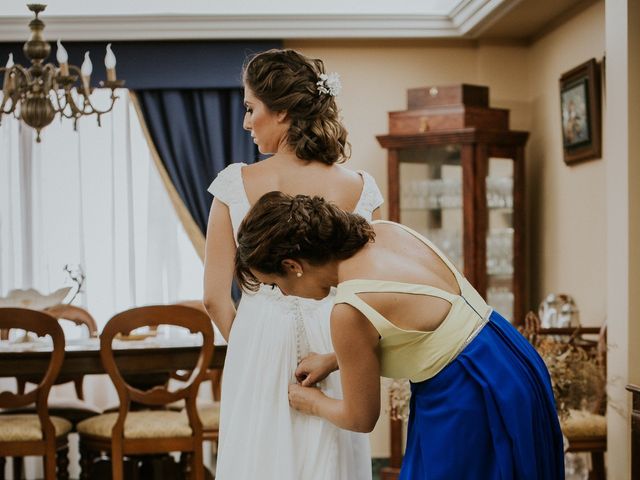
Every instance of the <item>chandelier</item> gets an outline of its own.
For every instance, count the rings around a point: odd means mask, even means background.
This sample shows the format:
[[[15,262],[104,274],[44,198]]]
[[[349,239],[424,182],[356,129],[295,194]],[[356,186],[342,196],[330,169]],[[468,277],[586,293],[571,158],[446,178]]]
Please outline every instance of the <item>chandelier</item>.
[[[28,4],[28,9],[34,13],[35,17],[29,24],[31,35],[23,47],[24,55],[31,61],[31,66],[27,68],[13,62],[13,53],[4,68],[0,67],[0,72],[5,72],[2,88],[2,99],[0,103],[0,123],[4,114],[13,116],[36,130],[37,136],[36,141],[40,143],[40,131],[50,124],[58,113],[65,118],[73,119],[75,131],[79,117],[96,114],[98,125],[101,125],[101,116],[111,111],[117,98],[114,90],[124,85],[124,80],[116,80],[115,66],[117,61],[108,43],[105,63],[107,76],[106,81],[100,82],[100,86],[111,89],[110,104],[106,109],[99,109],[91,101],[92,88],[90,84],[92,64],[87,51],[81,68],[69,64],[67,52],[58,39],[56,57],[58,64],[57,68],[53,63],[44,63],[51,51],[51,45],[45,41],[42,31],[45,27],[44,22],[37,15],[45,9],[47,5],[37,4]]]

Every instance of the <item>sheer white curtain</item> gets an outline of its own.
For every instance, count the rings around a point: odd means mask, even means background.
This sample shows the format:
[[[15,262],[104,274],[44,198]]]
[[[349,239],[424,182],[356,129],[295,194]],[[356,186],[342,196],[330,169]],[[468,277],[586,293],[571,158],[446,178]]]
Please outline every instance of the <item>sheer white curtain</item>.
[[[5,117],[0,128],[0,296],[15,288],[32,288],[47,293],[70,283],[64,265],[80,265],[86,276],[84,293],[73,302],[87,308],[101,326],[116,312],[137,305],[172,302],[177,300],[201,298],[202,264],[180,224],[153,164],[135,112],[129,102],[126,90],[121,90],[114,110],[102,118],[102,127],[98,127],[94,117],[80,119],[76,133],[70,120],[55,121],[43,131],[41,143],[36,143],[31,129]],[[108,91],[95,90],[97,104],[107,104]]]
[[[73,131],[73,122],[56,120],[42,132],[42,143],[36,143],[33,131],[12,118],[4,117],[0,130],[0,296],[4,296],[12,289],[34,288],[45,294],[72,283],[64,269],[65,265],[80,266],[86,277],[83,292],[73,302],[91,311],[101,329],[114,313],[134,306],[202,298],[203,265],[179,221],[151,158],[146,142],[126,90],[121,90],[114,110],[102,118],[102,127],[98,127],[95,117],[84,118],[78,124],[78,132]],[[117,404],[117,396],[106,376],[85,377],[85,399],[103,408]],[[40,461],[29,461],[25,465],[28,478],[42,476]],[[71,384],[55,387],[51,393],[55,397],[75,395]],[[107,105],[108,91],[95,90],[94,96],[98,105]],[[72,477],[77,475],[77,452],[72,448],[70,455]],[[7,381],[3,379],[1,387],[7,387]],[[68,329],[67,334],[78,335]]]

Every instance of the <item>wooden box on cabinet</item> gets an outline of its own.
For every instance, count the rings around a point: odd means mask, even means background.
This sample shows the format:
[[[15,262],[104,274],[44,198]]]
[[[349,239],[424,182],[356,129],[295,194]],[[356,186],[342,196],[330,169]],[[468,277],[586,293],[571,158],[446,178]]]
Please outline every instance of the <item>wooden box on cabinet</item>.
[[[451,105],[464,105],[472,107],[480,107],[485,108],[489,107],[489,87],[464,84],[441,86],[434,86],[409,89],[407,93],[407,109],[412,110],[430,107],[446,106]]]
[[[428,131],[451,130],[469,127],[478,127],[490,125],[492,129],[501,130],[508,130],[509,118],[509,111],[505,109],[472,107],[461,105],[449,105],[451,106],[435,107],[389,113],[389,134],[408,134],[416,132],[423,133]]]

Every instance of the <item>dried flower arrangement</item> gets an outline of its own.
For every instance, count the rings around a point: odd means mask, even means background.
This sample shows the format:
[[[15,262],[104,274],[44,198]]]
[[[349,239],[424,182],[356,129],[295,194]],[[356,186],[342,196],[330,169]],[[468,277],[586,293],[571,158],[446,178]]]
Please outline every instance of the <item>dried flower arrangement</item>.
[[[529,340],[545,362],[550,374],[557,410],[561,419],[567,419],[570,410],[585,410],[593,412],[599,412],[603,410],[606,400],[604,358],[596,343],[590,344],[586,343],[574,333],[570,336],[544,335],[540,334],[539,319],[532,311],[526,317],[524,327],[520,329],[522,334]]]
[[[408,421],[409,416],[411,392],[410,390],[409,381],[405,379],[386,379],[390,382],[387,387],[389,392],[389,401],[386,410],[392,420],[401,420],[405,422]]]

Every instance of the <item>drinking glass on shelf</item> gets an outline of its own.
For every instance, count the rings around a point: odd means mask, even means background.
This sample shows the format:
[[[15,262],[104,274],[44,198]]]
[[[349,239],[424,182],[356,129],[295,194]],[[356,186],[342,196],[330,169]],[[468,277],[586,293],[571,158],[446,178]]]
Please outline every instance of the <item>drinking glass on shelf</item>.
[[[426,181],[427,183],[427,207],[431,209],[438,209],[440,206],[441,184],[440,179],[431,179]]]
[[[486,178],[486,186],[487,206],[490,208],[513,208],[513,178],[504,176],[498,177],[490,176]]]
[[[461,271],[463,270],[463,264],[462,235],[460,231],[456,230],[435,229],[433,230],[419,232],[422,234],[435,244],[450,261]]]
[[[503,229],[495,229],[490,231],[487,237],[487,270],[490,275],[508,275],[513,274],[513,228],[505,228]]]
[[[511,322],[513,318],[514,298],[513,292],[505,287],[490,287],[487,291],[487,303],[505,318]]]

